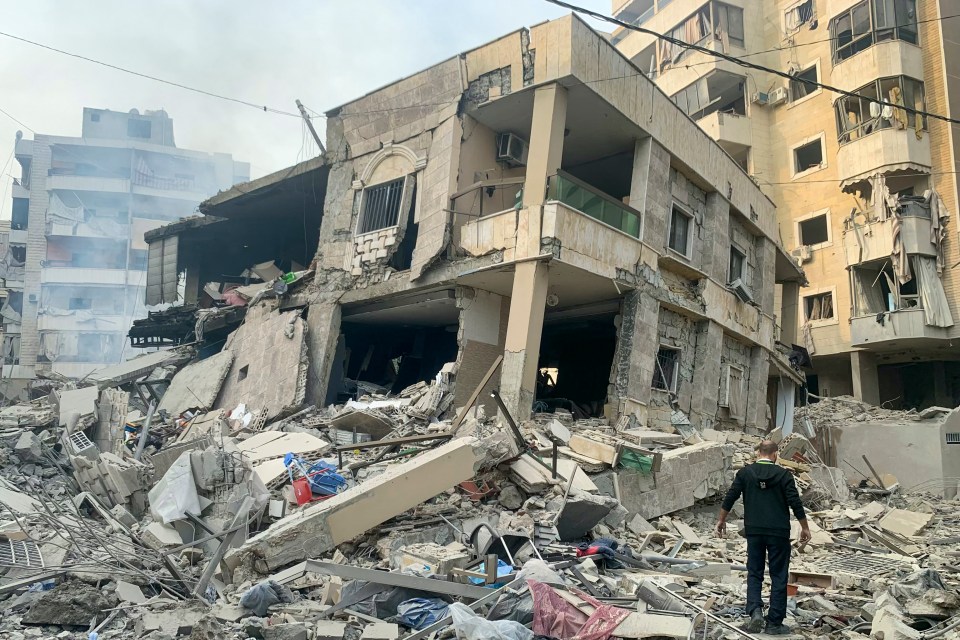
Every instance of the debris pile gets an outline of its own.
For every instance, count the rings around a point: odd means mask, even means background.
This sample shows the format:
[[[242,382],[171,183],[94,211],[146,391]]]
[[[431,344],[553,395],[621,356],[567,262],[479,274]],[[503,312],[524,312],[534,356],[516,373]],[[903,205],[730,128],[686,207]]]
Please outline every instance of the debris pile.
[[[458,366],[448,362],[434,376],[395,393],[363,381],[353,381],[349,401],[329,406],[305,405],[305,321],[284,303],[289,292],[274,283],[238,293],[247,305],[245,319],[216,354],[197,344],[153,353],[95,373],[83,381],[56,380],[47,396],[0,410],[0,637],[116,638],[411,639],[452,635],[469,639],[712,637],[744,636],[745,546],[734,510],[726,540],[712,535],[718,504],[737,469],[752,461],[759,437],[733,431],[695,430],[679,411],[672,432],[649,430],[636,420],[575,419],[569,412],[542,413],[517,425],[494,390],[496,414],[478,402],[479,388],[465,406],[454,407]],[[789,621],[803,637],[956,638],[960,502],[911,493],[880,479],[850,487],[842,470],[825,464],[814,442],[796,432],[781,439],[779,463],[792,472],[810,513],[813,540],[793,552]]]

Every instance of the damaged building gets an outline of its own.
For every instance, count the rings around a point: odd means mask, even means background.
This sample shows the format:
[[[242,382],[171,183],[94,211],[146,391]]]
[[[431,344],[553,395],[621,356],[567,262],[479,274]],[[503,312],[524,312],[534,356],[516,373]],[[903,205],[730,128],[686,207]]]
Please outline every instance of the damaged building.
[[[309,265],[315,272],[309,292],[286,301],[281,311],[297,309],[304,321],[308,360],[305,396],[310,403],[342,402],[364,388],[395,392],[435,377],[444,363],[456,362],[455,406],[465,405],[471,392],[484,381],[479,401],[490,412],[496,407],[488,392],[497,388],[511,414],[523,420],[534,411],[566,411],[577,417],[627,418],[652,427],[675,424],[766,431],[774,414],[793,406],[793,388],[803,380],[776,346],[776,283],[800,283],[803,274],[778,244],[775,207],[731,156],[720,147],[612,45],[574,16],[516,31],[327,112],[327,156],[235,188],[200,205],[206,217],[185,220],[148,233],[147,303],[173,302],[217,308],[230,303],[249,284]],[[163,331],[190,336],[191,322],[158,316],[134,328],[131,338],[145,347]],[[262,375],[267,360],[235,361],[227,384]],[[181,300],[176,289],[182,273],[187,286]]]
[[[249,177],[249,164],[234,161],[229,154],[213,154],[176,147],[172,120],[165,111],[121,112],[85,107],[80,137],[35,134],[32,140],[18,135],[14,153],[22,171],[14,183],[11,227],[0,270],[10,294],[0,313],[4,323],[3,360],[4,394],[16,399],[38,372],[78,378],[137,353],[125,347],[126,333],[133,319],[145,316],[144,291],[148,252],[143,233],[190,214],[200,201]]]

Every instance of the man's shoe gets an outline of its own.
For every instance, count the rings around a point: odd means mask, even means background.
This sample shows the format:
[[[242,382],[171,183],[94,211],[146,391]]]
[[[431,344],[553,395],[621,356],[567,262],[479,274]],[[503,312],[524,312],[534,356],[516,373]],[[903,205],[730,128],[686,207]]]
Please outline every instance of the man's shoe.
[[[763,633],[766,635],[777,636],[791,635],[793,633],[793,629],[783,624],[779,624],[773,625],[768,623],[765,628]]]
[[[749,633],[756,633],[760,632],[764,625],[764,621],[762,608],[756,608],[750,616],[750,620],[741,629]]]

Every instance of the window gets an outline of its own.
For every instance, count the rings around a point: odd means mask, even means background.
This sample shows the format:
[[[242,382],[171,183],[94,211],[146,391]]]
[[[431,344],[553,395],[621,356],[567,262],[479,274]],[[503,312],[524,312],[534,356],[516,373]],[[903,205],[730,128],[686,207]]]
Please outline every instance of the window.
[[[690,246],[690,231],[692,220],[692,216],[677,206],[675,205],[672,212],[668,240],[668,247],[674,251],[688,257]]]
[[[725,37],[729,39],[730,44],[743,48],[745,44],[744,38],[743,9],[717,2],[713,4],[714,20],[714,32],[716,37],[722,41]]]
[[[785,28],[788,34],[796,32],[805,23],[812,23],[816,16],[816,7],[813,0],[806,0],[786,11],[784,19]]]
[[[245,380],[248,376],[249,370],[249,364],[239,369],[237,379],[238,382]]]
[[[133,249],[130,253],[130,262],[129,269],[139,271],[147,271],[148,250]]]
[[[151,122],[148,120],[142,120],[130,118],[128,122],[127,132],[129,137],[133,137],[149,139],[151,136]]]
[[[723,368],[721,375],[719,399],[718,406],[727,407],[732,418],[742,418],[745,412],[744,391],[744,367],[727,363]]]
[[[743,14],[741,8],[714,1],[712,4],[705,4],[692,15],[665,33],[672,38],[688,44],[701,44],[709,38],[720,41],[725,52],[730,45],[745,48]],[[688,53],[688,49],[667,40],[659,40],[657,46],[657,58],[660,70],[677,63]]]
[[[736,115],[746,115],[746,107],[745,91],[746,81],[745,77],[721,71],[717,71],[699,79],[676,93],[671,98],[681,109],[696,121],[715,112],[729,113]]]
[[[88,298],[69,298],[68,309],[73,310],[88,310],[92,308],[92,300]]]
[[[813,141],[799,146],[794,149],[794,173],[799,174],[811,169],[822,167],[823,155],[822,139],[818,139]]]
[[[838,15],[830,22],[830,34],[833,41],[833,63],[840,62],[881,41],[897,39],[916,44],[918,43],[916,0],[865,0]]]
[[[357,233],[361,234],[391,227],[397,225],[402,204],[405,179],[400,178],[389,182],[365,188],[362,193],[362,203],[360,220]]]
[[[652,384],[652,388],[676,392],[677,390],[677,383],[679,368],[680,350],[669,347],[661,346],[658,351],[657,356]]]
[[[857,96],[845,96],[835,101],[835,106],[839,143],[844,144],[883,129],[891,128],[902,129],[912,129],[918,132],[926,129],[926,118],[906,109],[889,106],[882,106],[876,101],[879,100],[921,111],[925,110],[925,90],[923,82],[904,76],[894,76],[875,80],[854,92]]]
[[[735,246],[731,246],[730,251],[730,256],[728,278],[728,283],[743,279],[745,262],[746,262],[746,254]]]
[[[822,214],[798,222],[799,236],[799,244],[804,245],[811,246],[829,242],[830,238],[827,214]]]
[[[789,82],[791,102],[795,102],[819,90],[817,84],[819,81],[818,66],[815,64],[808,68],[798,72]]]
[[[92,122],[99,122],[100,120],[100,114],[98,113],[91,113],[91,117],[90,118]]]
[[[815,321],[828,320],[834,318],[833,296],[832,292],[827,292],[803,297],[805,317],[807,321]]]

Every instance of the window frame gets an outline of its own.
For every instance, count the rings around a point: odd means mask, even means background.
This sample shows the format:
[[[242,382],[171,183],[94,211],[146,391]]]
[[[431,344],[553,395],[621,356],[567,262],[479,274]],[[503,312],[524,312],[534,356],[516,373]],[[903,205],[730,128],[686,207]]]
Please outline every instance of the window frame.
[[[831,58],[834,65],[840,64],[861,52],[879,43],[897,40],[921,47],[919,29],[917,0],[863,0],[841,11],[829,20],[829,33],[831,40]],[[892,27],[877,27],[877,5],[889,1],[894,14]],[[868,19],[867,30],[858,37],[854,37],[854,12],[865,7]],[[845,18],[850,22],[850,41],[841,44],[837,29],[838,23]],[[907,3],[912,3],[913,22],[901,22],[900,17],[901,8]],[[903,8],[902,12],[909,13],[910,8]]]
[[[807,246],[812,250],[816,250],[832,246],[833,244],[831,212],[829,208],[823,209],[808,213],[794,219],[795,230],[796,247]],[[822,216],[825,217],[827,234],[827,240],[819,243],[807,245],[803,242],[803,237],[801,223],[817,218]]]
[[[693,213],[678,202],[674,201],[671,208],[671,216],[667,231],[666,244],[666,248],[670,251],[686,259],[690,259],[692,251],[693,232],[695,227],[695,219]],[[686,235],[685,242],[686,244],[685,251],[682,252],[671,245],[672,232],[674,227],[674,215],[678,213],[687,219]]]
[[[738,407],[733,407],[730,399],[731,379],[731,370],[735,370],[739,372],[740,392],[740,397],[743,401],[746,397],[744,391],[744,387],[746,380],[746,367],[740,364],[729,362],[725,362],[722,366],[722,374],[724,377],[724,397],[718,400],[718,406],[727,409],[731,417],[737,419],[742,419],[745,412]]]
[[[744,280],[744,274],[747,263],[747,252],[741,249],[736,244],[730,244],[730,253],[728,265],[727,284],[731,284],[738,279],[747,284]],[[735,254],[740,258],[739,272],[735,278],[733,272],[734,258]]]
[[[894,118],[886,119],[881,116],[864,118],[863,113],[869,113],[870,104],[877,104],[877,100],[890,102],[889,90],[884,95],[883,87],[885,82],[889,88],[889,81],[895,80],[905,107],[917,109],[917,99],[910,106],[906,102],[906,87],[913,82],[912,91],[920,93],[919,110],[926,111],[926,89],[924,81],[902,74],[900,75],[879,77],[863,85],[851,93],[857,94],[857,106],[861,121],[855,126],[848,127],[846,122],[852,96],[841,96],[833,102],[837,132],[837,140],[841,146],[854,142],[879,131],[887,129],[902,130],[916,130],[916,118],[921,118],[921,131],[928,131],[928,118],[906,111],[904,112],[907,123],[905,129],[898,129],[894,124]],[[875,98],[868,92],[872,90],[875,94]],[[880,107],[881,114],[884,107]]]
[[[407,191],[410,187],[410,175],[406,175],[396,178],[370,185],[363,185],[360,196],[359,208],[354,236],[360,236],[375,233],[398,227],[402,216],[402,208],[406,197]],[[383,188],[396,183],[400,183],[400,187],[396,211],[392,224],[370,229],[365,229],[366,210],[367,199],[370,192],[375,189]]]
[[[791,146],[789,150],[789,160],[793,173],[792,179],[795,180],[828,168],[826,156],[825,132],[822,131],[817,134],[804,139]],[[821,152],[821,161],[819,166],[814,166],[797,172],[798,165],[796,153],[799,149],[818,141],[819,141]]]
[[[817,20],[818,14],[815,0],[797,0],[784,9],[781,15],[783,31],[785,35],[790,36],[799,32],[803,24],[811,23]],[[796,10],[808,1],[811,3],[811,16],[809,20],[804,22],[798,23],[797,27],[791,29],[788,25],[787,20],[787,15]]]
[[[812,327],[819,327],[839,324],[839,310],[837,304],[837,295],[835,286],[831,286],[812,290],[801,296],[799,307],[800,321],[800,327],[808,323]],[[828,293],[831,297],[832,305],[832,317],[815,320],[808,320],[807,315],[807,307],[806,300],[813,297],[827,295]]]
[[[788,82],[789,104],[789,108],[802,103],[822,93],[822,87],[818,86],[805,95],[798,98],[794,96],[794,80],[792,79]],[[800,68],[796,75],[800,75],[814,69],[816,75],[815,82],[822,83],[821,65],[821,61],[819,57]]]
[[[676,395],[678,387],[680,364],[683,352],[682,348],[667,344],[659,343],[655,357],[653,377],[651,381],[651,389],[668,392]],[[674,366],[671,373],[671,380],[668,382],[664,380],[661,374],[660,357],[660,352],[666,350],[675,354],[674,362]],[[668,386],[664,387],[657,386],[658,376]]]

